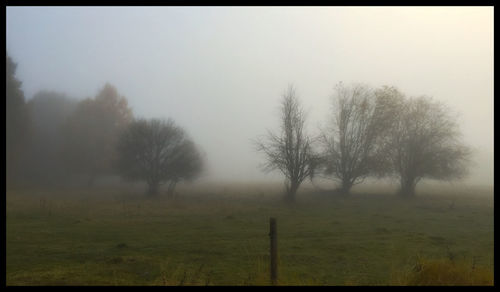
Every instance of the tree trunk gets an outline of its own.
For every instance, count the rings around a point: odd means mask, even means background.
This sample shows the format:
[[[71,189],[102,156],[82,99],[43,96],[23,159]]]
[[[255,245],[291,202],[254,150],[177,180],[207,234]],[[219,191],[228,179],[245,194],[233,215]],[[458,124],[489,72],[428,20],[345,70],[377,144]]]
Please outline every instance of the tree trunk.
[[[147,195],[151,196],[152,197],[156,196],[158,194],[159,186],[159,182],[153,181],[148,183],[148,188]]]
[[[349,196],[350,194],[350,190],[352,187],[352,183],[351,183],[347,180],[343,180],[342,185],[339,191],[340,191],[340,194],[344,196]]]
[[[87,181],[87,187],[92,187],[94,184],[96,177],[97,176],[93,173],[91,173],[88,178]]]
[[[285,202],[290,203],[291,203],[295,202],[295,198],[299,185],[297,182],[291,182],[288,184],[287,182],[285,185],[286,189],[285,196]]]
[[[174,194],[174,192],[177,182],[178,181],[174,180],[170,182],[167,189],[167,196],[170,198],[172,198]]]
[[[297,193],[291,190],[288,190],[285,195],[285,199],[284,197],[285,202],[290,203],[294,203],[295,201],[295,194]]]
[[[403,197],[414,197],[415,195],[415,189],[416,185],[415,182],[415,178],[401,178],[401,186],[400,190],[398,194]]]

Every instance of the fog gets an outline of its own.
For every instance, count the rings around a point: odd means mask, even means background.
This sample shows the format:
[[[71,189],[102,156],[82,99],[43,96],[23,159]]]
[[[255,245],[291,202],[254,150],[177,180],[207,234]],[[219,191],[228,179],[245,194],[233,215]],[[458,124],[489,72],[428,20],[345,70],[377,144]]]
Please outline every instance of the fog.
[[[316,134],[328,119],[334,85],[340,81],[365,83],[371,86],[393,85],[409,96],[428,95],[449,105],[458,115],[465,142],[474,149],[474,162],[467,183],[493,185],[493,7],[228,7],[7,7],[6,34],[7,52],[18,65],[16,73],[28,101],[40,90],[54,90],[79,99],[95,96],[107,81],[116,87],[120,94],[126,97],[135,117],[154,118],[171,118],[186,130],[205,155],[208,165],[204,180],[223,181],[282,181],[280,173],[265,173],[259,167],[265,158],[255,150],[253,140],[279,127],[279,106],[283,91],[292,83],[308,115],[308,131]]]

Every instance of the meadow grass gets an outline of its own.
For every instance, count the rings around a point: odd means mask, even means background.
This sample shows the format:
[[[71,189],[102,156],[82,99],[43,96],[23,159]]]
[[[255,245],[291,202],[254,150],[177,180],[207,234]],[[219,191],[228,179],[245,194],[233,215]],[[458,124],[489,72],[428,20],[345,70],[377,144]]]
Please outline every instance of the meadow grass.
[[[385,190],[372,188],[356,189],[350,197],[342,197],[304,187],[299,191],[297,201],[293,206],[282,203],[280,186],[232,185],[180,189],[176,199],[157,198],[151,200],[134,188],[104,187],[78,190],[69,188],[49,189],[20,188],[6,192],[6,285],[269,285],[269,217],[276,217],[278,226],[279,285],[417,285],[414,267],[420,261],[460,261],[462,269],[481,270],[483,280],[469,283],[488,285],[493,277],[493,196],[491,190],[467,189],[438,189],[420,190],[415,199],[402,199]],[[436,284],[457,284],[450,278]]]

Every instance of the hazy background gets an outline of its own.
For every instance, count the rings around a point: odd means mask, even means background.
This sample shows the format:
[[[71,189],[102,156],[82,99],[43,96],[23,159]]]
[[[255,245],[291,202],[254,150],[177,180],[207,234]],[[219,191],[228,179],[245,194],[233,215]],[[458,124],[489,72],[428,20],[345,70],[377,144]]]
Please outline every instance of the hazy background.
[[[109,81],[128,99],[136,117],[171,117],[186,130],[206,153],[209,171],[204,179],[222,181],[232,180],[247,181],[281,180],[280,174],[265,174],[258,167],[265,159],[254,150],[252,140],[279,126],[278,108],[282,93],[288,84],[293,83],[309,115],[308,127],[313,134],[326,122],[330,107],[330,97],[337,82],[362,82],[373,86],[394,85],[408,95],[428,95],[445,102],[458,113],[466,142],[475,149],[475,164],[468,182],[493,185],[493,7],[171,7],[7,7],[6,20],[7,51],[18,65],[16,75],[28,100],[40,89],[56,90],[77,98],[92,97]]]

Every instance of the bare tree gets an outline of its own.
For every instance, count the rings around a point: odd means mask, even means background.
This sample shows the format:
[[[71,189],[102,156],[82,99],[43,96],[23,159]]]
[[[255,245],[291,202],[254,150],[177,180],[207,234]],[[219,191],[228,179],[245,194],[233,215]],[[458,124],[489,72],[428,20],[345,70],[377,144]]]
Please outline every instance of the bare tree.
[[[381,144],[382,135],[390,122],[389,116],[384,107],[375,96],[374,91],[366,85],[356,84],[349,86],[340,83],[336,86],[333,101],[332,118],[330,124],[320,137],[321,145],[323,146],[322,165],[323,173],[328,177],[340,181],[341,185],[337,191],[345,195],[349,194],[351,187],[362,182],[367,176],[382,174],[387,167],[385,163]]]
[[[312,151],[312,139],[307,136],[304,130],[305,120],[305,115],[301,107],[293,86],[289,86],[283,95],[281,107],[281,130],[279,134],[274,134],[268,130],[267,141],[256,141],[257,150],[262,152],[267,156],[267,161],[264,166],[264,171],[280,170],[285,176],[285,200],[289,202],[293,202],[297,191],[301,183],[308,177],[313,177],[316,163],[316,158]]]
[[[443,180],[459,179],[467,175],[467,167],[470,161],[471,149],[462,143],[460,129],[455,117],[451,115],[451,110],[442,103],[437,102],[428,97],[406,98],[394,88],[386,88],[378,93],[385,98],[386,106],[393,108],[393,121],[385,139],[385,152],[390,163],[392,174],[399,178],[401,187],[398,193],[403,196],[414,196],[417,183],[424,178]]]
[[[157,195],[160,186],[166,183],[169,184],[168,192],[171,196],[178,181],[183,180],[191,180],[201,173],[202,167],[202,159],[194,144],[180,127],[176,126],[174,122],[170,119],[166,121],[156,119],[148,120],[141,119],[132,122],[125,132],[120,137],[117,148],[119,156],[116,165],[119,172],[124,179],[135,180],[142,180],[148,182],[148,195]]]

